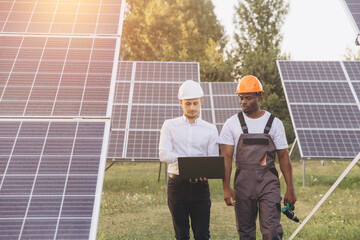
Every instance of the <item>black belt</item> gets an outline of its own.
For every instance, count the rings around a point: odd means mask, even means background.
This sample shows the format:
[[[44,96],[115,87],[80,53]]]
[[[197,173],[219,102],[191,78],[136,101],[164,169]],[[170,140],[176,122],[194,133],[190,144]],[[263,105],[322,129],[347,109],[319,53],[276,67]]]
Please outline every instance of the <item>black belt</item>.
[[[169,177],[173,179],[178,179],[185,182],[194,183],[202,183],[200,182],[204,183],[208,181],[207,180],[205,181],[199,181],[201,180],[195,181],[195,179],[191,179],[185,178],[187,179],[182,178],[178,175],[171,173],[169,173]]]

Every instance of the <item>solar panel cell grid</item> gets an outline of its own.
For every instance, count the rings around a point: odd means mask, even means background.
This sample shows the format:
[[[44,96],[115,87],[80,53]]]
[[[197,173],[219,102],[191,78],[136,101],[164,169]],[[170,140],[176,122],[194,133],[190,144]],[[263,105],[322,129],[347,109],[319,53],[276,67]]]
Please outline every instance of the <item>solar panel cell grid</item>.
[[[355,103],[354,97],[350,94],[351,90],[348,83],[336,82],[284,82],[287,94],[289,103]]]
[[[343,62],[347,72],[350,79],[350,80],[354,81],[355,80],[359,81],[360,79],[360,61],[345,61]],[[359,7],[360,9],[360,4]]]
[[[144,62],[137,62],[136,65],[135,81],[145,81],[168,82],[183,82],[186,80],[192,80],[196,81],[199,79],[198,72],[198,63],[178,63]]]
[[[227,119],[231,117],[235,114],[236,114],[240,111],[240,107],[239,109],[215,109],[215,113],[216,121],[217,123],[223,125]]]
[[[279,68],[285,88],[288,103],[292,116],[300,146],[302,157],[317,157],[352,158],[358,153],[360,144],[358,140],[355,136],[359,134],[360,122],[359,123],[360,114],[358,100],[353,94],[352,88],[357,92],[358,76],[360,73],[360,61],[328,62],[302,62],[278,61]],[[319,73],[322,77],[318,78]]]
[[[176,106],[146,106],[132,105],[132,111],[130,117],[130,129],[151,129],[156,130],[161,129],[162,125],[166,119],[174,118],[174,116],[181,116],[183,113],[182,109],[180,105]]]
[[[284,81],[297,80],[310,81],[314,80],[337,81],[346,81],[346,78],[339,62],[316,62],[286,61],[279,61],[279,65],[281,69],[282,74],[282,78]]]
[[[6,1],[0,12],[0,26],[1,32],[14,32],[37,33],[84,34],[117,34],[121,4],[121,1],[73,1],[61,0],[56,2],[46,1],[33,1]]]
[[[232,95],[236,96],[236,94],[235,92],[238,84],[237,83],[227,82],[213,82],[212,85],[212,91],[213,95]]]
[[[341,128],[360,128],[360,112],[358,106],[354,105],[344,105],[340,106],[326,105],[292,105],[291,108],[293,112],[294,121],[296,128],[334,128],[332,129]]]
[[[160,131],[129,131],[129,136],[127,148],[126,157],[133,158],[141,159],[144,158],[158,159],[158,144],[160,135]]]
[[[44,220],[32,219],[26,221],[23,230],[23,235],[22,233],[23,238],[28,239],[42,239],[40,238],[49,239],[53,239],[55,234],[55,229],[54,231],[57,221],[55,220]]]
[[[339,131],[323,130],[298,130],[299,142],[303,152],[303,157],[347,157],[351,158],[357,154],[360,148],[360,141],[358,137],[360,133],[360,131],[353,131],[343,130]]]
[[[214,123],[213,122],[212,112],[211,109],[202,109],[201,111],[201,115],[202,119],[210,123]]]
[[[9,63],[6,65],[2,64],[0,68],[2,75],[0,82],[1,95],[0,102],[0,115],[5,116],[34,116],[38,115],[49,116],[87,115],[94,116],[98,115],[105,116],[111,77],[115,44],[115,39],[79,39],[35,37],[23,37],[19,42],[17,37],[8,37],[0,36],[0,49],[12,48],[16,49],[11,57],[12,61],[8,61],[9,55],[1,55],[0,62],[4,62]],[[64,53],[64,54],[53,55],[49,54],[52,58],[44,58],[46,50],[53,48]],[[38,49],[41,53],[41,57],[22,51],[25,49]],[[100,52],[105,56],[97,57]],[[11,41],[13,38],[16,45]]]
[[[129,102],[130,87],[130,83],[124,82],[117,82],[116,85],[115,95],[114,102],[115,104],[118,103],[128,104]]]
[[[179,101],[177,97],[179,88],[182,83],[164,83],[160,85],[157,83],[141,83],[135,82],[134,87],[133,94],[133,98],[132,100],[133,104],[162,104],[160,105],[167,104],[179,104]]]
[[[120,131],[116,130],[112,130],[110,136],[108,151],[108,158],[123,158],[124,139],[125,137],[125,129]]]
[[[203,90],[205,96],[211,95],[210,94],[209,85],[212,83],[206,82],[201,82],[200,85]]]
[[[65,237],[69,233],[76,235],[75,229],[63,229],[63,222],[65,217],[71,217],[73,224],[83,226],[82,234],[84,238],[88,240],[93,210],[99,167],[104,132],[105,122],[85,122],[31,121],[0,121],[0,127],[1,139],[13,144],[0,152],[0,221],[5,223],[1,226],[6,226],[8,222],[15,224],[12,232],[0,227],[0,239],[19,239],[20,233],[22,238],[37,236],[31,227],[43,221],[51,223],[45,226],[35,226],[35,229],[40,229],[54,236],[58,228],[57,238]],[[21,223],[16,222],[21,217]],[[33,222],[35,217],[38,222]]]
[[[214,106],[217,110],[217,108],[223,109],[230,108],[236,109],[240,107],[239,100],[239,98],[235,95],[233,96],[213,96]]]
[[[211,96],[204,96],[203,98],[202,109],[211,109]]]
[[[115,129],[125,129],[126,125],[127,115],[128,106],[126,105],[114,105],[113,108],[112,128]]]
[[[130,82],[132,78],[132,72],[133,62],[119,62],[118,69],[117,77],[117,81],[128,81]]]
[[[354,0],[345,0],[346,3],[354,20],[358,30],[360,29],[360,6],[358,1]]]

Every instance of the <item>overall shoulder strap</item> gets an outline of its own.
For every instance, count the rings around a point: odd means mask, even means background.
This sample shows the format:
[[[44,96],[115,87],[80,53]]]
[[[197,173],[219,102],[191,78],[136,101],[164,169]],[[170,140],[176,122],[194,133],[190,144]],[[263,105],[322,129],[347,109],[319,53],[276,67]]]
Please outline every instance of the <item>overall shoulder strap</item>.
[[[264,131],[264,134],[268,134],[271,128],[274,118],[275,118],[274,115],[271,114],[269,118],[267,123],[266,124]]]
[[[241,110],[238,114],[238,118],[240,122],[242,130],[244,131],[242,132],[246,134],[248,133],[248,129],[246,124],[245,121],[243,114],[243,113]]]

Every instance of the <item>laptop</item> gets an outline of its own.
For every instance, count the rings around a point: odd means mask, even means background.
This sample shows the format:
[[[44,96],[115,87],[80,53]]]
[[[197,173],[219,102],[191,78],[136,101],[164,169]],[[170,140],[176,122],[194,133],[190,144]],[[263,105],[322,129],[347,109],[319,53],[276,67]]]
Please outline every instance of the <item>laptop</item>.
[[[212,156],[210,157],[179,157],[178,160],[179,176],[182,178],[187,179],[185,178],[193,179],[197,178],[204,177],[208,179],[220,179],[224,178],[224,156]]]

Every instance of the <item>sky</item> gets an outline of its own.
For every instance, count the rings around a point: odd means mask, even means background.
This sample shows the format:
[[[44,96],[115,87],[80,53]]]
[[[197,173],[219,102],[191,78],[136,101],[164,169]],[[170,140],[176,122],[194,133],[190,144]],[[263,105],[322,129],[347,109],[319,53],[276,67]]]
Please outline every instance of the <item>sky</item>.
[[[282,52],[291,54],[291,60],[297,60],[304,61],[311,60],[332,61],[345,60],[346,49],[349,48],[355,53],[360,50],[360,46],[355,45],[356,32],[345,9],[341,0],[286,0],[291,2],[289,12],[285,19],[282,29],[283,39]],[[233,20],[234,11],[233,7],[239,0],[212,0],[215,6],[215,12],[220,22],[225,28],[227,34],[231,37],[234,31]]]

